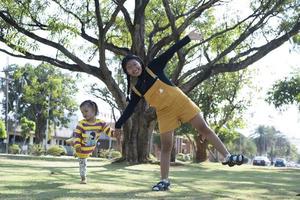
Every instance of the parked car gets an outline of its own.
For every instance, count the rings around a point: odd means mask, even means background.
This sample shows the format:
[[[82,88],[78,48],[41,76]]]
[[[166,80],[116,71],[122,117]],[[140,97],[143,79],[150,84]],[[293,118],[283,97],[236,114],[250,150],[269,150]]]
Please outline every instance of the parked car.
[[[277,167],[286,167],[287,163],[285,159],[281,158],[277,158],[275,161],[274,166]]]
[[[269,166],[271,163],[269,159],[265,156],[255,156],[253,160],[253,165],[262,166]]]

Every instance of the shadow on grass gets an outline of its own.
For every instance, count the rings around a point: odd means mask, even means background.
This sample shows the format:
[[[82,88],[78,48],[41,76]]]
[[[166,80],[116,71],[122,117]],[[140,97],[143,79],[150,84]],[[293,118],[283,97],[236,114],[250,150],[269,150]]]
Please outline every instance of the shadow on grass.
[[[112,199],[161,199],[165,200],[184,199],[200,199],[198,198],[206,199],[210,199],[211,196],[223,197],[223,198],[231,196],[220,194],[214,194],[207,192],[203,191],[196,193],[187,195],[186,193],[182,193],[169,191],[163,192],[153,192],[148,189],[149,188],[126,191],[115,192],[109,191],[105,191],[105,189],[92,190],[88,189],[85,191],[81,190],[69,189],[62,188],[68,184],[52,182],[38,181],[40,182],[26,182],[25,185],[27,186],[18,186],[14,185],[6,187],[9,190],[22,190],[22,199],[43,199],[47,200],[61,198],[72,199],[70,198],[79,199],[103,199],[107,200]],[[2,195],[0,191],[1,199],[20,199],[20,194],[3,194]]]
[[[193,170],[187,173],[177,172],[175,171],[172,173],[175,178],[181,181],[176,183],[181,187],[185,187],[187,190],[197,192],[201,187],[204,190],[212,184],[221,185],[222,189],[220,192],[224,193],[225,190],[226,193],[234,195],[237,190],[248,192],[250,191],[258,196],[263,196],[267,199],[278,199],[278,196],[282,196],[286,199],[291,199],[299,193],[300,181],[300,171],[296,169],[283,169],[277,170],[272,168],[268,169],[264,168],[255,168],[251,169],[248,165],[247,168],[240,171],[232,168],[229,170],[216,169],[202,170]],[[213,192],[218,194],[218,188]],[[199,167],[192,166],[192,169],[196,169]]]
[[[88,185],[80,185],[78,168],[76,165],[68,166],[64,164],[66,160],[60,159],[56,166],[44,167],[52,160],[40,161],[42,159],[37,159],[36,163],[29,166],[24,162],[19,162],[17,158],[15,163],[10,164],[0,163],[0,174],[6,170],[13,170],[13,176],[22,178],[22,181],[11,179],[6,183],[0,183],[0,199],[56,199],[60,198],[75,199],[166,199],[252,199],[247,197],[248,193],[252,195],[257,195],[259,199],[292,199],[291,196],[295,198],[299,194],[300,182],[300,170],[286,169],[250,168],[252,166],[227,168],[221,165],[208,164],[190,164],[171,167],[170,176],[172,183],[172,190],[168,192],[151,192],[151,187],[159,178],[159,168],[157,164],[152,166],[148,165],[145,167],[137,165],[130,165],[126,163],[113,163],[98,161],[98,163],[94,162],[88,168]],[[25,179],[23,180],[24,176],[38,176],[38,178],[32,179]],[[3,192],[3,189],[16,192],[13,194]],[[21,174],[24,168],[27,174]],[[38,166],[41,162],[45,166]],[[78,163],[76,159],[71,162]],[[244,197],[236,196],[238,194]]]
[[[53,161],[60,161],[69,162],[73,162],[77,160],[78,159],[73,156],[63,156],[59,157],[51,156],[42,156],[26,155],[16,154],[18,155],[12,154],[0,154],[0,157],[12,160],[36,160]],[[95,162],[103,161],[107,161],[107,159],[101,158],[91,158],[90,157],[89,162],[97,161]]]

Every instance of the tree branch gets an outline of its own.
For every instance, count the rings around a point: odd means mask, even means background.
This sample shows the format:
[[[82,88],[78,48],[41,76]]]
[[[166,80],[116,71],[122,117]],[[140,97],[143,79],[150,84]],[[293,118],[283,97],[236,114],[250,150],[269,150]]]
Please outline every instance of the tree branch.
[[[250,65],[254,63],[272,51],[280,46],[285,42],[289,40],[289,38],[297,34],[300,30],[300,22],[298,17],[297,22],[291,30],[282,36],[276,39],[274,39],[268,43],[259,47],[251,49],[256,51],[257,52],[252,55],[237,63],[230,62],[228,63],[217,64],[211,65],[210,63],[205,65],[201,67],[202,71],[193,77],[188,81],[181,87],[183,91],[188,93],[190,91],[194,88],[200,83],[204,80],[213,75],[215,75],[224,72],[232,72],[244,69]],[[247,52],[250,54],[251,50]],[[233,59],[231,60],[235,60],[237,59]]]
[[[50,46],[62,52],[63,54],[76,63],[82,68],[82,70],[88,73],[91,73],[91,70],[88,65],[87,65],[80,59],[67,50],[66,48],[59,44],[41,37],[21,27],[10,17],[8,17],[9,15],[7,12],[6,15],[4,11],[0,11],[0,18],[1,18],[8,24],[16,29],[21,33],[27,36],[32,39],[42,43],[46,45]]]

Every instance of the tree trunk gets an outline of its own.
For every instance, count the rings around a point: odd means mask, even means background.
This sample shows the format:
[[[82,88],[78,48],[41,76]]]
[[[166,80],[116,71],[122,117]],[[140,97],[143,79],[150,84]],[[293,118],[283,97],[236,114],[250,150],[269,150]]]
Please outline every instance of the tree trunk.
[[[35,122],[36,123],[35,136],[35,144],[41,144],[43,140],[44,136],[45,138],[46,124],[46,119],[41,115],[43,114],[37,114]]]
[[[124,138],[122,150],[122,155],[125,160],[130,163],[144,163],[149,161],[150,148],[151,140],[151,136],[155,127],[156,121],[154,120],[149,120],[149,116],[147,115],[146,108],[146,103],[143,99],[137,106],[134,113],[129,120],[125,123],[124,128]]]
[[[201,135],[197,135],[195,139],[196,143],[196,156],[194,160],[197,163],[203,162],[207,160],[207,151],[206,151],[208,147],[208,141],[206,140],[201,140]]]

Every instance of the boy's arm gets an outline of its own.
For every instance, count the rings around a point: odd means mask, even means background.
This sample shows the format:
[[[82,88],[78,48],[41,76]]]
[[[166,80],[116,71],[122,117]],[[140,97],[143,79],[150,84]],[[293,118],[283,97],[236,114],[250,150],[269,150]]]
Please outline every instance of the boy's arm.
[[[74,148],[77,149],[81,147],[82,135],[83,129],[81,125],[81,123],[79,123],[76,127],[73,133],[74,141],[73,140]]]
[[[110,137],[114,136],[113,135],[113,131],[109,125],[107,124],[105,124],[102,131],[107,135]]]

